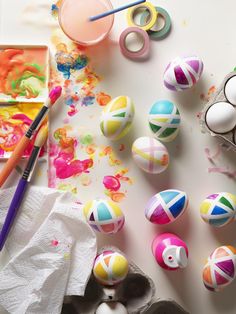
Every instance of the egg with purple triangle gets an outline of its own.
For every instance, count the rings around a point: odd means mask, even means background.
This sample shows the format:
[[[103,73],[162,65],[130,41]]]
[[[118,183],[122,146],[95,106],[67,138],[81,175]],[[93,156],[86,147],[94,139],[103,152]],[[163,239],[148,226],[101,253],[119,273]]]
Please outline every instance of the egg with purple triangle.
[[[152,223],[162,225],[172,223],[182,215],[186,209],[188,205],[188,198],[186,193],[182,191],[173,189],[169,189],[158,193],[151,198],[147,204],[145,210],[145,215],[148,220]]]
[[[122,211],[119,206],[115,203],[111,201],[102,199],[96,199],[86,203],[83,209],[84,215],[89,225],[96,231],[107,234],[112,234],[116,233],[122,229],[125,221],[125,217]]]
[[[207,223],[212,226],[217,227],[222,227],[227,225],[235,220],[236,210],[236,196],[230,193],[225,192],[221,192],[219,193],[215,193],[210,195],[202,202],[200,206],[200,210],[201,218]]]
[[[211,291],[219,291],[227,286],[232,283],[235,278],[236,274],[236,248],[232,246],[226,245],[228,246],[223,246],[216,248],[208,258],[203,270],[202,274],[203,282],[206,288]]]

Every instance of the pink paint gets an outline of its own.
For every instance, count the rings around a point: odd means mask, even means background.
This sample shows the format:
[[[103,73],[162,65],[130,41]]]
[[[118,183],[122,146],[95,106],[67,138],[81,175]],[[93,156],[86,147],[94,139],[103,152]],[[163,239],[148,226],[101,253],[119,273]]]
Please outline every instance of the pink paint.
[[[18,114],[16,114],[12,116],[12,119],[19,120],[21,120],[24,124],[29,125],[31,125],[32,121],[29,117],[24,114],[20,113]]]
[[[89,171],[87,170],[93,166],[93,160],[91,159],[86,159],[81,161],[79,160],[70,161],[70,157],[68,160],[65,156],[65,154],[60,154],[58,155],[60,156],[55,159],[53,164],[56,170],[56,174],[57,178],[61,179],[65,179],[71,177],[79,175],[85,172],[85,173]]]
[[[116,177],[112,176],[104,176],[103,183],[106,189],[113,191],[118,191],[120,188],[121,187],[120,182]]]
[[[58,247],[59,242],[56,240],[52,240],[51,243],[51,245],[56,247],[57,245]]]
[[[49,97],[51,101],[51,105],[53,105],[61,95],[62,91],[62,87],[61,86],[57,86],[51,90],[49,94]]]

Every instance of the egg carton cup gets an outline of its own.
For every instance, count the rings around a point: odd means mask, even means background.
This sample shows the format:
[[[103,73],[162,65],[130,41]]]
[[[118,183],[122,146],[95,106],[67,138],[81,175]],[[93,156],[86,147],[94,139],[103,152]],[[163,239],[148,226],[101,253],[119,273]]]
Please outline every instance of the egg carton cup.
[[[182,309],[174,300],[163,300],[154,298],[155,292],[155,286],[153,280],[149,277],[134,263],[130,260],[129,265],[129,271],[125,280],[115,287],[104,287],[98,283],[94,276],[92,274],[86,288],[84,297],[73,296],[65,297],[62,310],[62,314],[94,314],[98,306],[103,302],[112,302],[116,301],[122,303],[126,308],[129,314],[147,313],[154,314],[160,313],[161,314],[184,314],[189,313]],[[107,246],[100,249],[98,253],[99,254],[106,250],[113,250],[123,254],[125,254],[117,248],[112,246]]]
[[[209,129],[206,122],[206,114],[209,108],[216,103],[221,101],[229,103],[234,106],[236,111],[236,106],[230,103],[227,98],[226,98],[224,89],[226,84],[229,79],[235,76],[236,76],[236,71],[233,71],[226,76],[221,84],[214,94],[212,96],[200,114],[200,123],[201,129],[203,133],[208,133],[212,136],[219,138],[222,142],[222,147],[223,147],[228,150],[232,150],[236,152],[236,127],[231,131],[227,133],[222,134],[216,133]],[[236,120],[235,123],[236,125]]]

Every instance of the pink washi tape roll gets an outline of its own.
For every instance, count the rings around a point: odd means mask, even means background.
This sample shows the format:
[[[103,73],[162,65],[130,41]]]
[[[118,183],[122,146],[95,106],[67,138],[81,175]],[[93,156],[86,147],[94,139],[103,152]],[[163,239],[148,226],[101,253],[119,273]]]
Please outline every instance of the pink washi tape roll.
[[[120,49],[123,55],[129,58],[133,59],[137,59],[147,55],[150,49],[150,42],[148,34],[143,30],[137,27],[129,27],[122,32],[119,39]],[[137,50],[130,50],[127,46],[127,37],[133,33],[139,36],[143,42],[141,48],[140,48]]]

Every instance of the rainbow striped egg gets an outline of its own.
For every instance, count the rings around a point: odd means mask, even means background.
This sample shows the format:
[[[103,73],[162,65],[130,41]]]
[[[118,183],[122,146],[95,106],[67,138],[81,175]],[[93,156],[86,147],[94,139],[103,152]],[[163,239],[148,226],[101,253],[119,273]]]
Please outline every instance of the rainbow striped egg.
[[[164,73],[164,85],[169,89],[173,91],[183,91],[190,88],[197,83],[200,78],[203,71],[204,66],[202,60],[197,56],[189,56],[185,57],[178,57],[171,61],[167,67]]]
[[[84,215],[87,221],[92,228],[97,231],[103,233],[108,234],[112,234],[116,233],[121,230],[124,224],[125,220],[124,215],[119,206],[117,206],[114,202],[101,199],[90,201],[86,203],[83,209]]]
[[[120,96],[114,99],[113,99],[107,104],[102,113],[100,125],[100,128],[104,136],[112,140],[117,140],[125,136],[129,132],[134,116],[135,111],[133,103],[129,97],[125,96]]]
[[[148,116],[149,124],[150,127],[156,138],[164,142],[169,142],[175,139],[178,134],[181,120],[179,111],[177,107],[171,102],[167,100],[160,100],[162,101],[157,101],[151,108]]]
[[[176,190],[165,190],[158,193],[151,198],[147,204],[145,210],[145,215],[148,220],[153,223],[161,225],[166,224],[173,222],[184,213],[188,205],[188,198],[186,193],[182,191]]]
[[[230,193],[220,192],[222,193],[216,193],[208,196],[201,204],[200,209],[200,213],[203,220],[212,226],[217,227],[222,227],[230,223],[234,220],[236,213],[236,196]]]
[[[144,171],[148,173],[155,174],[160,173],[166,170],[169,164],[169,154],[166,148],[162,143],[155,139],[150,137],[141,137],[136,139],[132,146],[132,152],[133,158],[136,164]]]
[[[100,254],[96,257],[93,268],[93,273],[98,282],[104,285],[112,286],[117,284],[124,280],[128,273],[129,268],[129,264],[125,256],[122,254],[112,250],[105,250]]]
[[[214,250],[214,251],[208,258],[207,262],[204,267],[202,275],[204,284],[207,289],[211,291],[219,291],[230,284],[235,279],[236,273],[236,248],[232,246],[221,246]]]

